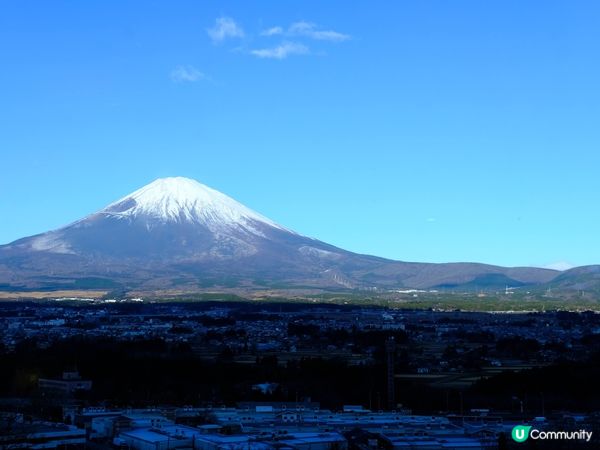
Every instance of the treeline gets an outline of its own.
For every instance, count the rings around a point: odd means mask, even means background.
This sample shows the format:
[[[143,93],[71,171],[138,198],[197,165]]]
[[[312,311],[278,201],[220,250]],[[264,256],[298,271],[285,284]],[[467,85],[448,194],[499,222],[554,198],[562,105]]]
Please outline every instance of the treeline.
[[[212,361],[197,359],[185,345],[170,345],[159,339],[119,342],[107,339],[69,339],[42,350],[32,341],[23,341],[12,354],[0,354],[0,396],[34,396],[41,395],[37,390],[37,380],[41,377],[59,377],[64,370],[78,370],[83,378],[93,380],[93,389],[82,398],[92,403],[105,402],[115,405],[189,404],[207,403],[230,404],[244,400],[263,400],[294,401],[298,399],[311,398],[335,409],[346,403],[366,404],[378,392],[385,392],[383,368],[378,366],[348,366],[344,361],[324,358],[304,358],[281,365],[275,356],[258,357],[254,363],[236,363],[221,355]],[[268,396],[254,389],[253,385],[265,382],[277,383],[280,387]]]

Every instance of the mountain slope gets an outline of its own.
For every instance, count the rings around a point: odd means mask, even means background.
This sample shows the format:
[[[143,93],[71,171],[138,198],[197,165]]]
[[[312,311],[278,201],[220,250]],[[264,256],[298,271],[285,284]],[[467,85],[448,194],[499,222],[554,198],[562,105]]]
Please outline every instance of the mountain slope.
[[[158,289],[180,286],[194,287],[211,286],[307,286],[330,288],[359,288],[376,286],[384,288],[412,287],[417,288],[475,286],[516,286],[549,282],[560,272],[531,268],[508,268],[472,263],[432,264],[402,262],[353,253],[291,231],[217,191],[190,179],[176,177],[159,179],[91,215],[57,230],[21,239],[0,247],[0,289],[20,289],[93,285],[97,287],[103,284]]]
[[[589,265],[572,268],[561,273],[548,284],[548,288],[552,289],[563,290],[592,291],[600,294],[600,265]]]

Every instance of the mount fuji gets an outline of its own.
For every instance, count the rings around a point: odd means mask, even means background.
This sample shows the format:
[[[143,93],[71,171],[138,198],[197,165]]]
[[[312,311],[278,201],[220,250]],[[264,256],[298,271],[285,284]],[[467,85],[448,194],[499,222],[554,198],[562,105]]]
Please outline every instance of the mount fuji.
[[[63,288],[117,287],[145,289],[247,287],[386,288],[418,288],[504,285],[521,286],[548,282],[560,273],[554,270],[531,268],[509,268],[473,263],[428,264],[403,262],[353,253],[289,230],[229,197],[194,180],[181,177],[159,179],[93,213],[63,228],[21,239],[0,247],[0,290]]]

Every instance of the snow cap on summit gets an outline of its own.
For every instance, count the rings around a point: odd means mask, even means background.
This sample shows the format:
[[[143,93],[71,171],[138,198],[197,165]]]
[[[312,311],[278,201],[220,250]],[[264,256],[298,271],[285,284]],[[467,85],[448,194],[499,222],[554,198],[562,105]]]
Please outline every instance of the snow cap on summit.
[[[181,177],[169,177],[158,179],[113,203],[112,203],[98,213],[114,217],[131,218],[143,216],[165,222],[184,222],[201,223],[216,231],[221,227],[242,226],[247,226],[254,222],[258,222],[283,230],[284,228],[269,219],[250,209],[224,194],[192,179]]]

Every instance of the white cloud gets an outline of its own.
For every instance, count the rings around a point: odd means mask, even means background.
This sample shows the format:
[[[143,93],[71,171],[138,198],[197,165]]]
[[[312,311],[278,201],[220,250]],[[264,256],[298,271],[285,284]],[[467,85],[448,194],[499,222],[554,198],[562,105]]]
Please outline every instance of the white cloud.
[[[213,27],[206,30],[213,43],[219,43],[229,38],[240,38],[244,37],[244,32],[242,28],[231,18],[227,17],[221,17],[216,19],[215,24]]]
[[[278,25],[266,28],[259,32],[259,36],[266,37],[281,37],[289,39],[282,41],[279,45],[269,47],[253,49],[249,50],[249,53],[259,58],[268,59],[284,59],[291,55],[299,55],[312,53],[307,45],[301,42],[311,39],[314,40],[334,42],[340,42],[352,39],[349,35],[330,30],[323,30],[313,23],[304,21],[293,22],[287,29]],[[223,16],[216,19],[214,26],[206,30],[213,43],[218,44],[227,39],[234,38],[243,38],[245,33],[241,26],[236,23],[232,18]],[[247,47],[244,46],[234,49],[234,51],[248,52]],[[184,75],[181,80],[189,81]]]
[[[171,80],[175,82],[194,82],[202,80],[207,79],[206,75],[202,72],[192,66],[187,65],[187,66],[180,65],[171,70],[170,76]]]
[[[330,30],[319,30],[315,24],[309,22],[302,21],[291,24],[287,32],[290,36],[304,36],[312,39],[336,42],[341,42],[351,39],[350,35],[345,34]]]
[[[275,26],[268,29],[264,30],[259,34],[262,36],[269,36],[280,35],[284,32],[283,28],[279,26]]]
[[[284,59],[290,55],[294,55],[309,54],[309,49],[304,45],[292,42],[282,42],[281,44],[275,47],[268,48],[262,49],[256,49],[251,51],[251,54],[260,58],[280,59]]]
[[[570,269],[576,267],[576,266],[568,262],[564,261],[559,261],[543,266],[543,268],[551,269],[561,271],[569,270]]]

